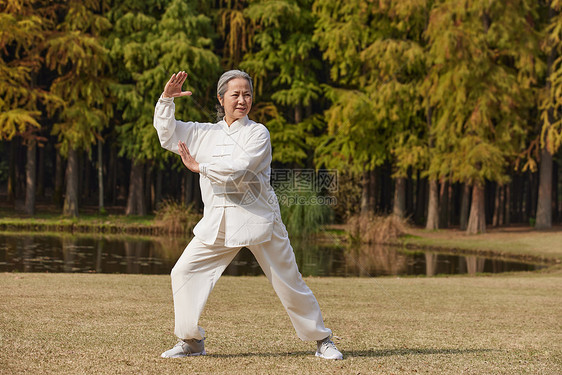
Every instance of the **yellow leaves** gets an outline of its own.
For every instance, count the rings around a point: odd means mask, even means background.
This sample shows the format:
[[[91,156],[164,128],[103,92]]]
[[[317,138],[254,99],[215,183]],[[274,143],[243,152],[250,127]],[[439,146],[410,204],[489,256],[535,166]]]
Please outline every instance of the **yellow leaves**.
[[[224,54],[230,66],[238,64],[242,59],[243,53],[248,50],[248,44],[251,39],[252,34],[248,32],[249,28],[247,26],[243,11],[235,9],[222,9],[219,16],[220,21],[218,27],[219,34],[224,38],[226,47],[224,50]]]
[[[3,0],[1,4],[3,9],[2,10],[3,12],[15,14],[21,13],[23,11],[24,5],[26,2],[26,0]]]
[[[41,126],[36,119],[42,114],[38,111],[31,111],[19,108],[16,108],[0,112],[0,139],[4,139],[8,140],[12,139],[15,135],[25,133],[31,127],[39,129]]]
[[[280,117],[277,107],[271,102],[259,102],[252,107],[252,117],[258,122],[263,124],[267,123],[269,119],[272,119]]]
[[[541,132],[541,140],[540,144],[541,148],[546,148],[551,154],[555,154],[558,150],[562,144],[562,119],[559,115],[555,121],[550,121],[553,116],[551,111],[545,111],[542,116],[543,124]]]
[[[99,40],[87,34],[77,31],[62,33],[56,37],[52,38],[47,41],[46,56],[46,65],[53,70],[57,70],[60,74],[67,71],[69,63],[74,75],[87,74],[94,75],[103,70],[106,62],[107,50],[101,45]]]
[[[28,54],[33,50],[35,59],[39,59],[37,45],[45,38],[42,31],[43,25],[43,21],[40,17],[33,15],[24,17],[7,13],[0,13],[0,51],[4,54],[8,54],[7,47],[9,46],[13,48],[10,55],[18,59],[24,54]]]

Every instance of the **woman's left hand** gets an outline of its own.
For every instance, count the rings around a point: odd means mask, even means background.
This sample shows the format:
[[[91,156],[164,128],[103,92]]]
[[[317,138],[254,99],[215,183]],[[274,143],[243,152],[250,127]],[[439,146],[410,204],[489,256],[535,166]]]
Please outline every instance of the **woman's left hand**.
[[[199,167],[199,163],[195,161],[195,160],[190,153],[185,143],[179,140],[178,145],[178,149],[183,162],[186,167],[191,171],[195,173],[199,173],[200,171]]]

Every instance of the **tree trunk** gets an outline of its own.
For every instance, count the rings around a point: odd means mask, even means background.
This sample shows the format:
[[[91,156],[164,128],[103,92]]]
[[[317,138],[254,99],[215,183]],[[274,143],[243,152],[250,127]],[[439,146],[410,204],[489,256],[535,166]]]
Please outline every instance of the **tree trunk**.
[[[370,213],[375,213],[377,206],[377,169],[376,169],[369,171],[369,182],[368,187],[369,185],[368,198],[368,208]],[[380,177],[378,181],[381,181]]]
[[[295,118],[295,123],[297,124],[301,122],[302,122],[302,106],[297,104],[295,107],[295,112],[294,110]]]
[[[449,184],[447,180],[442,180],[441,182],[439,196],[438,211],[439,209],[439,228],[447,228],[448,226],[449,200],[449,195],[448,197],[449,189]]]
[[[90,200],[92,188],[91,185],[91,162],[88,157],[81,156],[79,162],[80,167],[81,165],[81,170],[82,178],[79,179],[79,190],[81,193],[81,197],[83,197],[85,202],[89,202]]]
[[[393,197],[394,195],[392,175],[392,168],[391,164],[387,162],[380,170],[379,177],[378,190],[378,203],[376,207],[375,206],[375,211],[380,212],[384,214],[389,214],[393,212]],[[404,199],[404,208],[405,206],[405,197]],[[405,182],[404,187],[405,189]]]
[[[494,196],[494,206],[492,222],[492,226],[495,227],[499,226],[499,222],[501,206],[500,194],[501,190],[501,186],[497,183],[496,186]]]
[[[129,193],[127,203],[126,211],[126,215],[146,215],[146,208],[144,202],[144,190],[143,186],[144,174],[144,167],[142,163],[138,162],[134,159],[132,163],[129,186]]]
[[[114,147],[109,146],[109,153],[107,162],[106,185],[106,196],[111,205],[116,205],[117,193],[116,181],[117,179],[117,159],[116,152]]]
[[[27,146],[26,176],[26,189],[25,206],[24,210],[27,215],[33,216],[35,212],[36,183],[36,174],[37,160],[36,156],[37,144],[35,140],[30,140]]]
[[[37,186],[36,197],[44,198],[45,194],[45,147],[39,147],[38,149],[37,182]]]
[[[395,181],[394,199],[393,208],[393,214],[403,219],[406,215],[406,178],[402,177],[398,177]]]
[[[78,154],[76,150],[72,148],[69,150],[66,171],[66,189],[63,210],[63,216],[77,217],[79,214],[78,208],[79,188]]]
[[[553,158],[551,153],[544,147],[541,151],[540,173],[537,210],[536,219],[536,229],[548,229],[552,227],[552,178]]]
[[[420,171],[417,171],[416,187],[415,208],[415,222],[420,225],[425,223],[426,213],[427,195],[428,197],[427,188],[427,179],[420,176]]]
[[[504,224],[506,225],[510,225],[511,223],[511,184],[507,184],[505,187],[505,215]]]
[[[198,174],[193,174],[193,178],[194,182],[193,184],[194,198],[195,208],[199,211],[203,209],[202,194],[200,187],[200,175]]]
[[[162,198],[162,191],[163,173],[161,168],[158,168],[157,171],[155,189],[154,208],[159,207],[159,203],[161,202]]]
[[[470,215],[467,227],[467,234],[486,233],[485,210],[485,201],[484,186],[478,182],[473,185],[472,196],[472,202],[470,211]]]
[[[501,226],[505,225],[505,198],[506,186],[504,185],[500,186],[500,190],[499,191],[500,195],[499,204],[499,212],[498,225]]]
[[[153,169],[157,167],[152,167],[150,173],[151,174],[147,174],[147,179],[146,184],[150,184],[150,189],[146,189],[147,191],[147,200],[149,201],[149,205],[148,212],[152,212],[152,211],[156,210],[157,205],[156,198],[156,178],[152,178],[157,170]]]
[[[63,201],[63,194],[64,174],[63,170],[64,168],[64,164],[63,159],[58,149],[56,149],[55,174],[55,183],[52,200],[55,205],[60,208]]]
[[[152,203],[151,194],[152,172],[152,167],[149,161],[144,167],[144,180],[143,182],[144,188],[142,192],[144,193],[143,201],[145,205],[145,213],[151,212],[153,207]]]
[[[525,217],[524,219],[526,224],[532,224],[533,220],[536,219],[536,205],[538,194],[535,194],[535,181],[535,175],[532,171],[528,171],[527,176],[527,185],[526,183],[527,189],[523,191],[526,192],[525,197]]]
[[[105,213],[104,202],[104,192],[103,169],[103,148],[102,141],[98,140],[97,170],[98,174],[98,209],[101,214]]]
[[[408,177],[405,179],[406,183],[406,189],[405,187],[406,195],[405,193],[406,198],[405,215],[406,217],[411,216],[414,214],[414,185],[413,183],[411,169],[408,173]]]
[[[553,206],[552,218],[553,222],[557,222],[560,220],[559,199],[558,191],[559,171],[558,163],[554,162],[553,163],[553,197],[552,208]]]
[[[369,172],[365,171],[362,176],[362,191],[361,195],[360,212],[361,216],[366,215],[369,213]]]
[[[552,195],[553,161],[553,156],[547,148],[545,144],[541,151],[540,173],[539,180],[538,197],[536,219],[536,229],[548,229],[552,227],[552,203],[553,199]],[[548,56],[547,61],[547,75],[551,78],[553,65],[556,57],[556,51],[554,48]],[[551,125],[554,121],[553,110],[549,109],[547,113],[548,120]],[[550,6],[548,16],[549,21],[555,16],[555,12],[552,6]],[[547,79],[546,88],[548,92],[551,88],[551,80]]]
[[[9,171],[8,175],[7,190],[7,198],[9,202],[14,202],[15,198],[16,182],[16,168],[17,150],[16,146],[17,146],[15,139],[13,139],[9,142],[10,144]]]
[[[188,205],[192,203],[194,199],[195,196],[194,191],[194,179],[195,181],[194,175],[191,171],[187,170],[185,173],[184,181],[185,189],[183,196],[185,200],[185,204]]]
[[[468,223],[469,205],[471,188],[469,184],[465,183],[464,182],[463,186],[461,202],[460,219],[460,229],[462,230],[466,230],[467,228]]]
[[[449,226],[457,224],[458,210],[458,195],[459,187],[455,184],[449,183],[448,192],[449,207],[448,214],[447,226]]]
[[[438,182],[434,179],[429,179],[429,194],[428,211],[426,224],[425,229],[430,230],[439,229],[439,208],[438,210],[439,193]]]

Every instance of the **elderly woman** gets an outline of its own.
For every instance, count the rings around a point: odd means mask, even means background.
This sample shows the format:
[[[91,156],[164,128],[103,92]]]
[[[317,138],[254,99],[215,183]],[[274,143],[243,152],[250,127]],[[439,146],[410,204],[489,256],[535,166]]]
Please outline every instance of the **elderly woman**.
[[[313,294],[304,282],[299,272],[285,226],[282,222],[278,203],[270,182],[271,145],[269,133],[266,127],[249,119],[248,114],[252,106],[253,88],[251,77],[247,73],[232,69],[221,76],[217,86],[217,96],[220,106],[218,123],[183,122],[175,119],[174,98],[191,95],[190,91],[181,91],[188,74],[182,72],[172,75],[156,105],[154,121],[162,147],[180,155],[185,166],[193,172],[200,174],[200,184],[204,206],[204,216],[194,229],[194,236],[173,268],[171,273],[175,318],[175,334],[180,340],[173,348],[162,353],[162,357],[171,358],[202,355],[206,354],[204,347],[205,332],[197,323],[210,293],[222,273],[242,247],[249,247],[276,292],[287,312],[299,338],[306,341],[317,341],[316,356],[328,359],[342,359],[342,355],[331,340],[332,332],[325,327],[319,306]]]

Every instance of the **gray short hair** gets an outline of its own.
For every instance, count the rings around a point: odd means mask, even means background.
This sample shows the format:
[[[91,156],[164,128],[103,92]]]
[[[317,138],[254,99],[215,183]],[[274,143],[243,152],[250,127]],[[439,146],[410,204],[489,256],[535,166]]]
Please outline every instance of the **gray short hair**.
[[[249,74],[243,71],[237,70],[230,70],[224,73],[223,73],[218,82],[217,87],[217,94],[220,98],[224,98],[224,94],[226,93],[228,86],[228,82],[233,79],[238,78],[243,78],[247,80],[249,84],[252,97],[253,99],[253,84],[252,79]],[[217,121],[222,120],[225,115],[224,109],[220,103],[216,106],[217,108]]]

